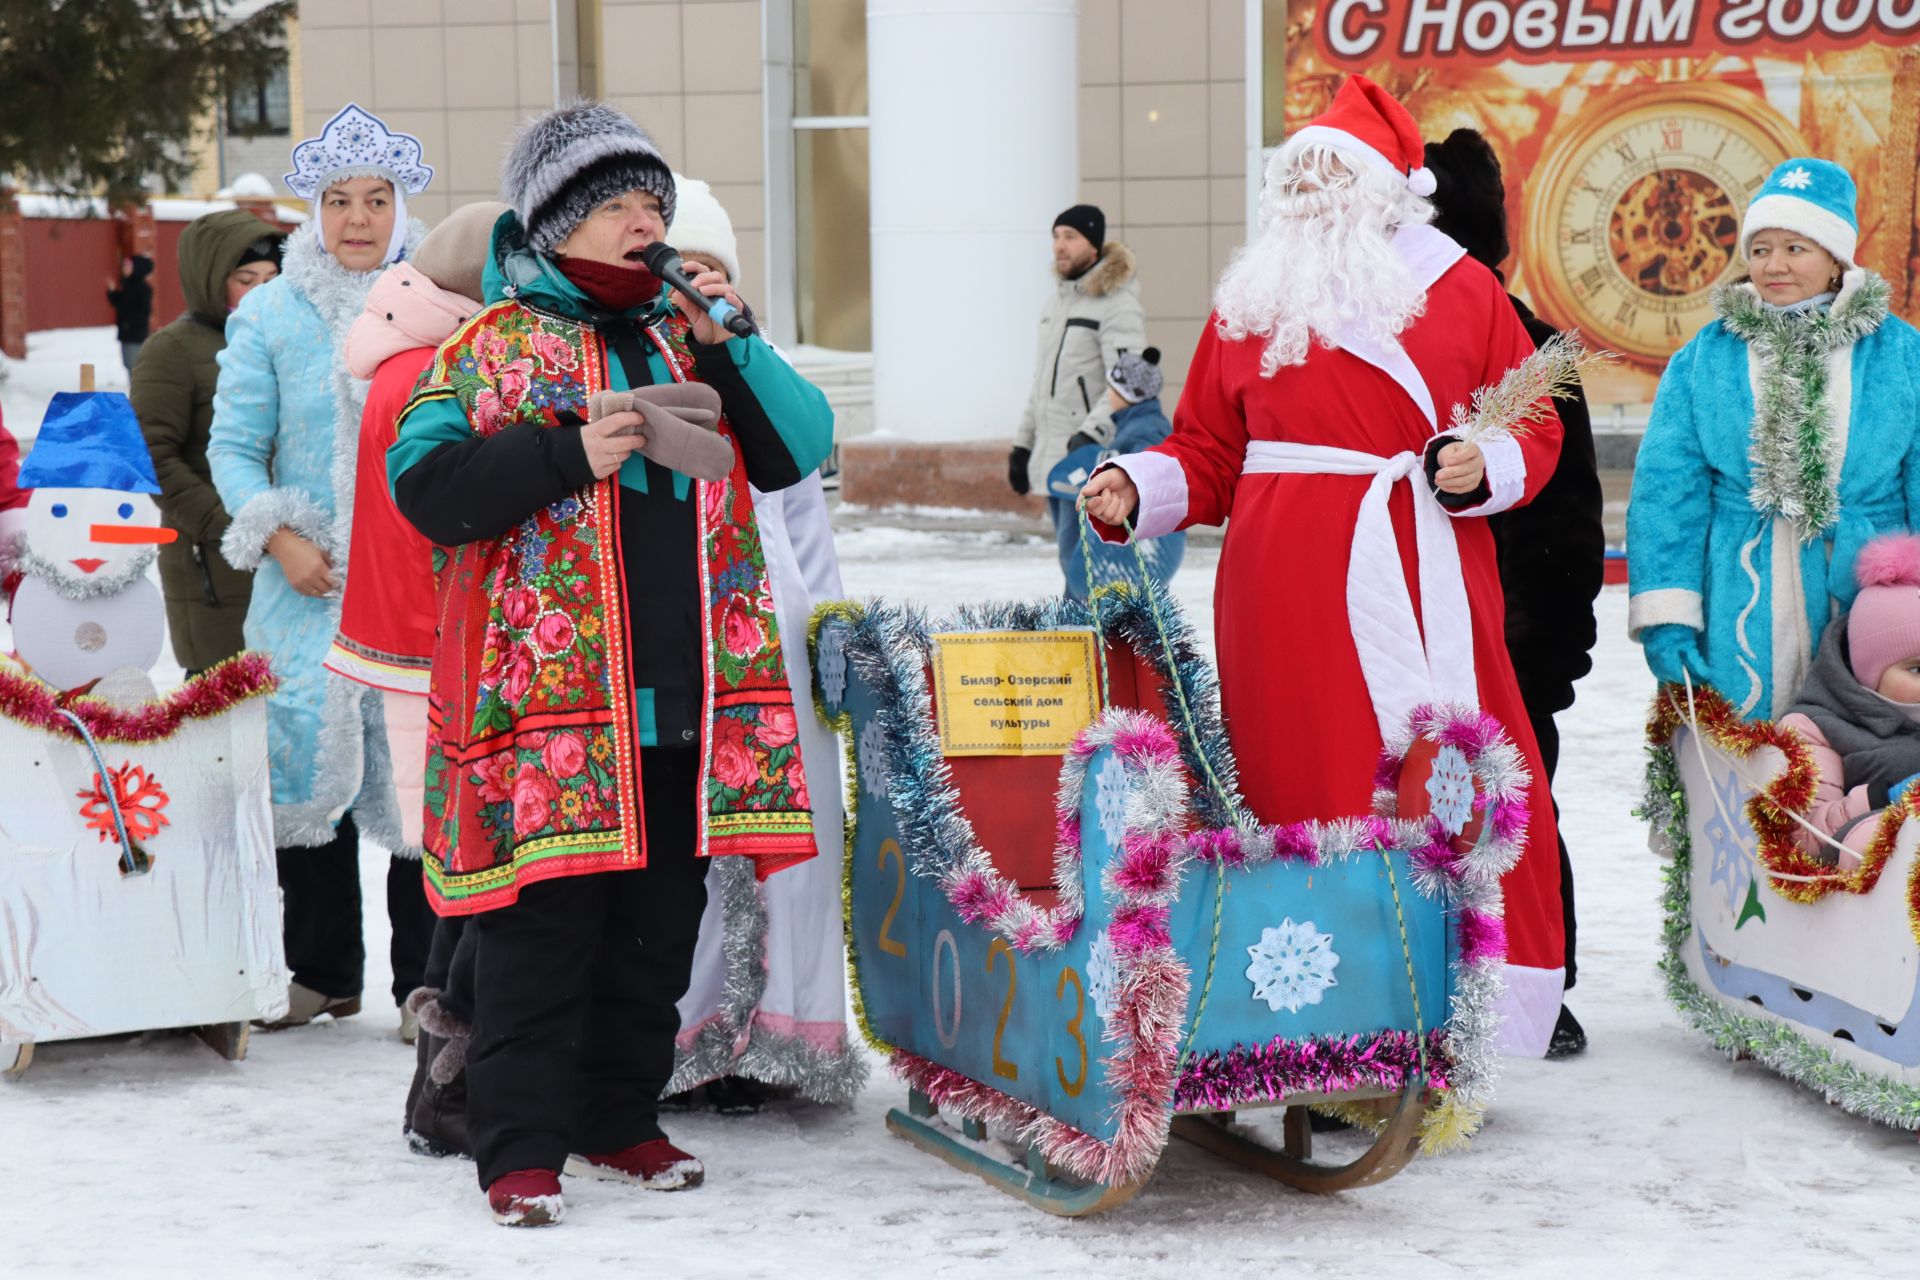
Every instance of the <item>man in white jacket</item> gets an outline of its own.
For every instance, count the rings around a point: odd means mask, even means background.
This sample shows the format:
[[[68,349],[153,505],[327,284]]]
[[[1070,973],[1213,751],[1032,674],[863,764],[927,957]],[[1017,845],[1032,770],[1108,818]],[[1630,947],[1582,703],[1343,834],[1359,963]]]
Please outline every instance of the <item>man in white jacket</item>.
[[[1053,247],[1056,291],[1042,316],[1034,385],[1014,440],[1009,462],[1009,484],[1018,495],[1044,485],[1051,469],[1069,450],[1069,442],[1079,433],[1103,444],[1111,434],[1111,419],[1098,412],[1105,400],[1106,373],[1124,353],[1142,351],[1147,341],[1133,254],[1123,243],[1105,240],[1105,216],[1096,206],[1081,204],[1065,210],[1053,223]],[[1060,541],[1063,569],[1076,512],[1072,501],[1049,497],[1049,508]]]

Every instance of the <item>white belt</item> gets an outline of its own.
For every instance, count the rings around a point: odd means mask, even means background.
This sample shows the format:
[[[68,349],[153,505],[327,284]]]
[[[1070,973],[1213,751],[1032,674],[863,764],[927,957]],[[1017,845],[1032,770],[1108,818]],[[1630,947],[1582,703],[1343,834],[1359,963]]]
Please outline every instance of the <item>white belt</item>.
[[[1342,448],[1255,440],[1248,445],[1243,473],[1370,476],[1371,481],[1356,518],[1346,589],[1349,622],[1383,740],[1390,741],[1404,733],[1410,713],[1419,705],[1440,702],[1478,707],[1472,624],[1452,521],[1423,480],[1423,455],[1409,451],[1386,457]],[[1422,614],[1416,619],[1388,507],[1392,486],[1402,481],[1411,481]]]

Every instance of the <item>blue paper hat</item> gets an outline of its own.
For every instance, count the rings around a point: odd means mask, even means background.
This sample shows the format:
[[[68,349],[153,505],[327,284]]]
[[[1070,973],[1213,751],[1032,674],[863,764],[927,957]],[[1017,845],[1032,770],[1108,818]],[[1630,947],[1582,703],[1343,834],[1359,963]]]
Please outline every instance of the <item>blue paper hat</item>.
[[[22,489],[55,488],[88,488],[156,494],[160,488],[137,417],[125,394],[106,392],[63,392],[53,396],[34,446],[20,470],[18,482]]]
[[[1857,193],[1855,182],[1845,168],[1830,161],[1810,157],[1788,159],[1775,168],[1748,207],[1741,229],[1742,256],[1749,256],[1753,237],[1763,229],[1783,229],[1810,239],[1847,266],[1853,265],[1858,244]]]

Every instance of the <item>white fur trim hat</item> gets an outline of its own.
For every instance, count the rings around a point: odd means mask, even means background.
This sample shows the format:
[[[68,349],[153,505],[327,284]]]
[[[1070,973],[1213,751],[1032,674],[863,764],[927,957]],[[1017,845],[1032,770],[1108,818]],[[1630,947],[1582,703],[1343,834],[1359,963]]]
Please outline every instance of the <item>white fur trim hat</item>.
[[[532,248],[549,256],[600,203],[629,191],[644,190],[659,196],[663,220],[671,225],[675,215],[675,185],[671,171],[651,137],[626,114],[597,101],[583,100],[560,106],[528,122],[516,136],[502,169],[501,197],[517,213]]]
[[[1748,207],[1741,228],[1742,257],[1750,257],[1753,238],[1760,230],[1783,229],[1808,238],[1828,251],[1844,266],[1853,267],[1858,246],[1857,188],[1846,168],[1829,161],[1809,157],[1788,159],[1777,166]]]
[[[1416,197],[1430,197],[1436,189],[1436,180],[1424,162],[1424,144],[1416,121],[1406,107],[1369,78],[1354,73],[1342,84],[1327,110],[1291,135],[1287,139],[1325,146],[1374,169],[1400,177]]]
[[[675,173],[674,180],[677,198],[677,206],[668,231],[668,240],[681,254],[698,253],[711,256],[720,262],[731,282],[738,283],[741,275],[737,238],[729,216],[712,192],[709,183]]]

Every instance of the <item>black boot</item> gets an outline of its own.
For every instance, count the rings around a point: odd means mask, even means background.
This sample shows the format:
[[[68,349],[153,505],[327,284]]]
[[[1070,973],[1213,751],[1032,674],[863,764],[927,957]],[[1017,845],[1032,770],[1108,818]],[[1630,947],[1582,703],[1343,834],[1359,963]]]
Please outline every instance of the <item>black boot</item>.
[[[468,1129],[465,1063],[471,1029],[445,1012],[435,1000],[422,1006],[420,1042],[429,1046],[421,1055],[427,1066],[410,1118],[410,1147],[418,1154],[440,1157],[452,1155],[472,1158],[472,1149]]]
[[[1550,1060],[1564,1059],[1580,1055],[1586,1050],[1588,1042],[1583,1028],[1568,1008],[1562,1005],[1545,1057]]]

